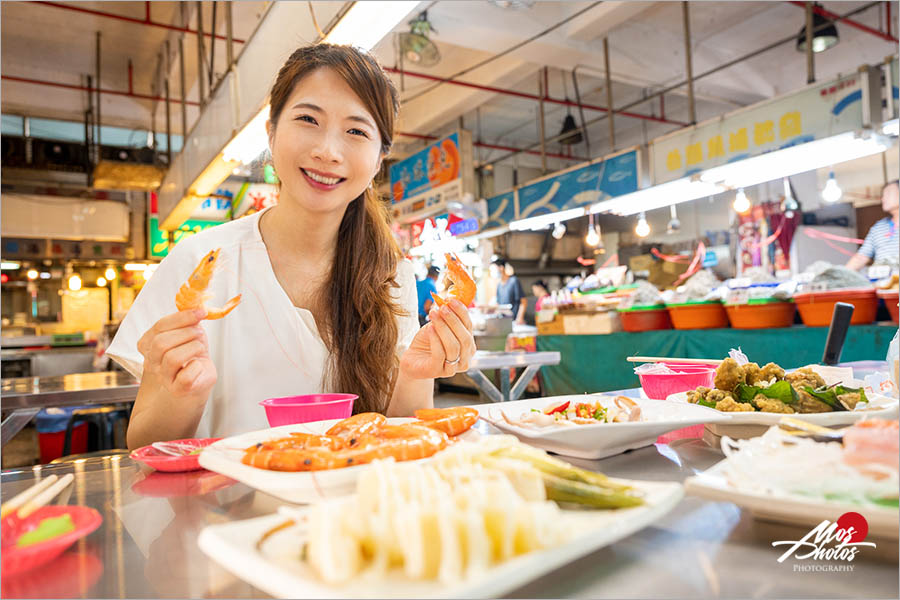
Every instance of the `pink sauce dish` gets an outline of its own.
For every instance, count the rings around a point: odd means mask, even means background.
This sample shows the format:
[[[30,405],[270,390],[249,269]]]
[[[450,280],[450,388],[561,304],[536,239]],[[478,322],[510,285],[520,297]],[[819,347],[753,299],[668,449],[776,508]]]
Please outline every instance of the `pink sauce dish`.
[[[359,396],[352,394],[324,393],[301,395],[263,400],[259,404],[265,408],[269,425],[273,427],[292,424],[335,419],[344,419],[351,416],[354,402]]]

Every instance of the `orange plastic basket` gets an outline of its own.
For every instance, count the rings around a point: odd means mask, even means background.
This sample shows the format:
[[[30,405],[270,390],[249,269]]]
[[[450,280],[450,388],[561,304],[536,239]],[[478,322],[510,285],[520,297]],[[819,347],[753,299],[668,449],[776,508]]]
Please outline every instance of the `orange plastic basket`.
[[[783,328],[793,325],[796,307],[793,302],[777,300],[768,298],[751,299],[745,304],[726,304],[725,308],[732,328],[742,329]]]
[[[875,288],[848,288],[843,289],[795,294],[794,299],[804,324],[811,327],[820,327],[829,326],[831,322],[835,303],[842,302],[853,304],[855,308],[851,320],[851,325],[868,324],[875,321],[877,309],[877,297]]]
[[[728,316],[720,301],[699,301],[667,305],[668,311],[675,329],[704,329],[725,328],[729,326]]]
[[[900,291],[896,290],[878,290],[877,296],[885,301],[886,306],[891,316],[892,321],[896,323],[900,322],[898,312],[900,312],[900,306],[898,306],[898,299],[900,299]]]

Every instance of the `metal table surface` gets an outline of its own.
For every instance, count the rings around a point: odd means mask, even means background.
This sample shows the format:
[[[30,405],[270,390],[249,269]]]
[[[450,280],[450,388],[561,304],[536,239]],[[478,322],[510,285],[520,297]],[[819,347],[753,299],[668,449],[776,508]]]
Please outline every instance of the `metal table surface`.
[[[35,477],[75,472],[75,483],[57,502],[91,506],[103,514],[103,525],[52,563],[53,577],[47,577],[47,568],[2,579],[2,597],[96,597],[113,598],[226,597],[233,598],[266,597],[263,592],[239,580],[204,556],[197,546],[197,537],[205,525],[272,514],[281,501],[223,476],[205,471],[180,474],[155,473],[124,456],[2,472],[0,480],[3,501],[33,484]],[[770,546],[773,540],[801,539],[809,530],[757,521],[735,505],[686,496],[670,513],[641,531],[508,593],[513,598],[751,598],[877,598],[898,596],[897,543],[879,540],[877,549],[865,548],[851,564],[853,572],[805,572],[798,569],[810,561],[776,561],[784,550]],[[598,461],[572,460],[574,464],[620,477],[679,482],[723,459],[720,452],[698,439],[680,439],[668,445],[654,445]],[[497,431],[483,423],[477,424],[483,433]]]
[[[477,351],[470,363],[470,368],[465,373],[492,402],[501,402],[517,400],[524,391],[528,383],[537,373],[541,366],[559,364],[561,357],[560,352],[526,352],[522,351],[504,352],[493,352]],[[500,391],[481,370],[494,370],[500,370]],[[514,385],[510,386],[510,370],[524,367],[524,371],[519,376]]]
[[[3,445],[7,442],[26,425],[41,409],[51,407],[114,404],[134,401],[139,387],[137,380],[129,373],[117,371],[107,371],[47,377],[28,377],[3,379],[0,385],[0,408],[5,413],[9,413],[0,426],[0,435]]]

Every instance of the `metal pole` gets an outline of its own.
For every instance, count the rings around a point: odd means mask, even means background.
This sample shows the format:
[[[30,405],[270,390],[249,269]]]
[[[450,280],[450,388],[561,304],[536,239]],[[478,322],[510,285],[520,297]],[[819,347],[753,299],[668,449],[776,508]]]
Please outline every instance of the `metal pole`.
[[[538,72],[538,80],[540,100],[539,103],[539,129],[540,147],[542,174],[547,173],[547,162],[545,140],[545,125],[544,98],[546,94],[546,90],[544,87],[544,73],[547,69],[545,66],[543,70]]]
[[[197,9],[198,35],[197,33],[198,61],[197,72],[198,88],[201,108],[205,105],[205,98],[206,94],[205,87],[205,79],[203,75],[204,69],[204,61],[203,21],[202,12],[203,7],[201,1],[196,1],[195,5]]]
[[[166,66],[164,85],[165,111],[166,137],[167,146],[166,151],[167,161],[167,165],[171,165],[171,158],[172,154],[171,147],[171,121],[170,98],[170,66],[171,62],[170,49],[170,42],[166,40],[165,48],[166,58],[165,62]]]
[[[99,159],[99,148],[101,144],[101,100],[100,96],[101,80],[101,34],[98,30],[96,33],[96,78],[97,82],[96,91],[96,124],[97,128],[96,143],[98,150],[98,161]]]
[[[611,151],[615,149],[615,135],[613,111],[613,96],[610,63],[608,37],[603,37],[605,80],[607,101],[610,144]]]
[[[215,38],[213,37],[211,42],[210,49],[209,80],[209,85],[211,93],[214,87],[214,83],[215,74],[214,70],[215,50]],[[216,27],[216,20],[218,1],[213,0],[212,5],[212,16],[211,31],[213,35],[215,35]]]
[[[226,37],[226,50],[227,70],[231,69],[234,61],[233,46],[232,42],[233,38],[233,19],[232,4],[230,1],[225,3]]]
[[[590,146],[584,113],[584,109],[581,100],[577,77],[577,71],[578,65],[572,70],[572,79],[577,102],[579,106],[579,111],[582,133],[586,147],[586,154],[589,160],[591,157]]]
[[[693,82],[694,83],[692,64],[692,55],[690,26],[689,3],[683,0],[682,7],[684,28],[685,52],[687,83],[690,124],[694,124],[697,122],[696,117],[696,113]]]
[[[187,137],[187,120],[186,97],[187,93],[186,88],[185,59],[184,52],[184,37],[182,36],[179,40],[180,93],[181,109],[182,134],[183,140]]]
[[[807,80],[808,84],[815,82],[815,69],[813,47],[813,6],[812,2],[807,1],[805,6],[806,10],[806,26],[805,30],[807,71],[808,75]]]

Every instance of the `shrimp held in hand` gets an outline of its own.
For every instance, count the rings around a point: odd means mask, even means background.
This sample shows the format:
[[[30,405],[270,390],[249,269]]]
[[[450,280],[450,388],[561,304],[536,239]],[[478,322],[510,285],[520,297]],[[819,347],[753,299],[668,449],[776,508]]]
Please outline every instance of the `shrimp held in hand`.
[[[455,254],[446,253],[445,256],[447,263],[447,273],[445,277],[450,280],[451,284],[447,291],[447,296],[457,298],[464,306],[469,306],[474,299],[476,292],[476,285],[463,264]],[[440,307],[445,305],[449,301],[433,293],[432,297],[436,305]]]
[[[175,304],[179,311],[201,308],[206,308],[207,314],[205,318],[211,320],[223,318],[240,303],[241,298],[240,294],[232,298],[221,308],[207,308],[203,306],[205,301],[211,297],[206,291],[215,268],[220,249],[216,249],[209,252],[201,261],[189,277],[187,282],[181,286],[175,297]]]

